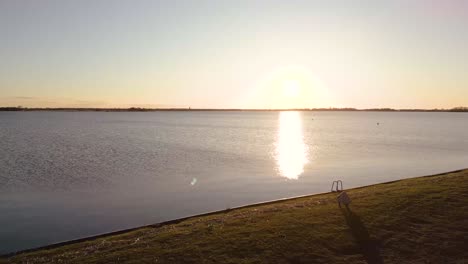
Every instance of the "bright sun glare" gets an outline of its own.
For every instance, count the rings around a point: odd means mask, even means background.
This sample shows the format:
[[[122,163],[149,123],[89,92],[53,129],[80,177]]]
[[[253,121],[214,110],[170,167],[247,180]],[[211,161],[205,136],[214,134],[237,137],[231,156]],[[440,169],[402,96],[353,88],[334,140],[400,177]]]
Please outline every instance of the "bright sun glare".
[[[279,112],[279,120],[278,137],[276,145],[276,159],[280,175],[288,179],[298,179],[300,175],[304,172],[304,167],[308,162],[308,148],[304,141],[302,123],[302,117],[300,112],[292,111]]]
[[[288,97],[295,97],[299,96],[301,87],[300,82],[297,80],[291,79],[293,80],[285,80],[283,83],[283,94]]]
[[[309,108],[313,108],[322,103],[320,99],[326,98],[327,90],[324,84],[319,77],[312,72],[312,70],[301,66],[286,66],[269,72],[258,81],[249,99],[249,104],[263,105],[264,108],[277,109],[288,109]]]

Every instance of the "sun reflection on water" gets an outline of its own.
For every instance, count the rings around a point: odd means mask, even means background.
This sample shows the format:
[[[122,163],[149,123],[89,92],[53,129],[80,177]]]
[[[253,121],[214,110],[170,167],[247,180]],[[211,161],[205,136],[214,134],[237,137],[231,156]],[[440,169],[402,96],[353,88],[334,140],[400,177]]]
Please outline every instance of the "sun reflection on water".
[[[279,112],[279,123],[277,140],[276,145],[276,156],[275,156],[278,169],[280,175],[289,179],[297,179],[304,172],[304,165],[308,162],[307,151],[308,149],[303,139],[302,120],[301,113],[294,111]]]

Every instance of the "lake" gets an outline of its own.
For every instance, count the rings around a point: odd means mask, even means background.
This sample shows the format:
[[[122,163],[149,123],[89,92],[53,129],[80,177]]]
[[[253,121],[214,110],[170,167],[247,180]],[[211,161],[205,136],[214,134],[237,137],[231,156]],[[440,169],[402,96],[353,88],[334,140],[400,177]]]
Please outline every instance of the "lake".
[[[247,112],[206,111],[130,112],[0,112],[0,254],[162,221],[205,212],[276,199],[330,191],[332,181],[340,179],[346,188],[454,170],[468,167],[468,113],[352,112]]]

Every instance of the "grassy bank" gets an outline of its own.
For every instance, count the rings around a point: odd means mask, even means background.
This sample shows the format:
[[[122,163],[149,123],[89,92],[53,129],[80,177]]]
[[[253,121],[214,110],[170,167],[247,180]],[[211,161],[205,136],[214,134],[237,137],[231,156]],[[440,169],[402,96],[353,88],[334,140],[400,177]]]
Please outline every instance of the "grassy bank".
[[[1,263],[367,263],[468,263],[468,225],[468,170],[445,174],[411,179],[348,190],[352,203],[349,210],[339,208],[336,203],[336,194],[324,194],[277,202],[269,204],[232,210],[208,216],[196,217],[173,224],[142,228],[129,232],[49,249],[25,253],[0,260]]]

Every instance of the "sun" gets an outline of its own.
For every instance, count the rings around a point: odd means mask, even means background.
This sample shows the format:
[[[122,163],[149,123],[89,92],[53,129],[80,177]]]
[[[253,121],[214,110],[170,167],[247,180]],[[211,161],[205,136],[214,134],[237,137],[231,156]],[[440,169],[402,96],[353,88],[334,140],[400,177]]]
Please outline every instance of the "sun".
[[[301,91],[301,85],[299,81],[294,79],[288,79],[283,82],[283,95],[287,97],[291,97],[293,98],[298,97]]]
[[[328,97],[329,92],[323,80],[309,68],[304,66],[296,66],[292,65],[266,71],[265,75],[261,76],[255,84],[250,90],[247,101],[249,105],[262,106],[259,108],[276,109],[300,109],[322,107],[323,102],[328,101]]]

